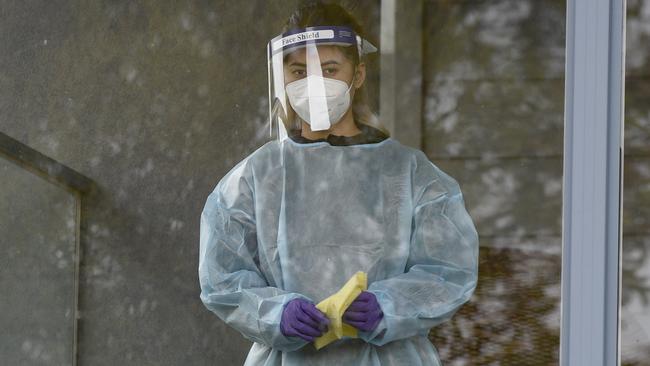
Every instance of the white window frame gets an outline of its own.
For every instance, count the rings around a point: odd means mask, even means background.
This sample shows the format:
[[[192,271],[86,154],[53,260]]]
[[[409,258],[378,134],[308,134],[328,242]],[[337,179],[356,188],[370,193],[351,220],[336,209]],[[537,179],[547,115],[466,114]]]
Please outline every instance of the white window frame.
[[[560,365],[620,365],[620,280],[622,225],[622,186],[625,32],[626,0],[567,0],[564,162],[563,189],[563,230]]]

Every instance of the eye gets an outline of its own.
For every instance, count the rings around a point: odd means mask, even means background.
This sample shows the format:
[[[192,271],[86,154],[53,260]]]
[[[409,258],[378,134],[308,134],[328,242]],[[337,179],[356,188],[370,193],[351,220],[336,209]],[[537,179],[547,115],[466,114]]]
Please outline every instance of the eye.
[[[326,68],[322,71],[324,71],[324,74],[330,75],[334,75],[337,71],[337,69],[335,68]]]
[[[291,73],[295,76],[301,77],[305,75],[305,70],[295,70]]]

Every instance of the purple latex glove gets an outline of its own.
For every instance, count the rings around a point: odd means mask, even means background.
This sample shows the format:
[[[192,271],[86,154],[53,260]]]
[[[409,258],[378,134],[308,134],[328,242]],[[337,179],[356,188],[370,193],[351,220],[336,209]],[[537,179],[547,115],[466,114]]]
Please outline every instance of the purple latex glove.
[[[312,302],[301,298],[296,298],[287,303],[283,310],[280,326],[281,333],[286,336],[297,336],[307,341],[311,342],[317,337],[321,336],[325,332],[327,332],[330,321]]]
[[[372,293],[364,290],[351,304],[344,313],[342,318],[343,322],[353,326],[359,330],[368,332],[375,329],[383,317],[383,313],[375,295]]]

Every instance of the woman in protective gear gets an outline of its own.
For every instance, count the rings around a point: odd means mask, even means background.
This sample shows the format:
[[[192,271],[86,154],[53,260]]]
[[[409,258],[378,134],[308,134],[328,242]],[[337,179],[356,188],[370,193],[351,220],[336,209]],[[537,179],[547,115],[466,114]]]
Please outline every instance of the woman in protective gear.
[[[275,122],[277,138],[263,145],[229,171],[208,197],[201,217],[199,271],[201,299],[207,308],[254,343],[246,360],[246,365],[440,365],[438,353],[427,337],[430,329],[449,319],[471,296],[477,284],[478,235],[466,210],[458,182],[430,162],[423,152],[398,143],[382,129],[365,101],[366,54],[377,50],[364,38],[357,22],[337,4],[315,4],[298,9],[288,20],[285,31],[268,44],[271,123]],[[331,330],[337,322],[349,331],[320,349],[311,344]],[[337,319],[318,305],[334,294],[344,313]],[[364,277],[356,292],[341,292],[345,284],[361,271]],[[348,302],[338,301],[347,295]]]

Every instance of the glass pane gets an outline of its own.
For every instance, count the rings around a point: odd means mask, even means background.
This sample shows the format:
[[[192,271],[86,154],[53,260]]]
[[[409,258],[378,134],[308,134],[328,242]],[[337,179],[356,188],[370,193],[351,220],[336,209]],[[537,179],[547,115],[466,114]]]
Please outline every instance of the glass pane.
[[[650,0],[627,0],[625,96],[624,165],[623,237],[622,300],[621,323],[621,357],[623,365],[647,365],[650,358],[650,105],[649,101],[650,95]]]
[[[269,122],[283,113],[289,124],[325,111],[333,119],[322,102],[292,106],[306,88],[344,91],[342,82],[300,83],[284,94],[280,65],[267,52],[267,42],[279,34],[288,18],[305,1],[219,0],[178,2],[72,2],[61,3],[5,2],[0,17],[2,43],[0,85],[0,131],[94,179],[100,190],[84,200],[83,251],[79,288],[83,329],[79,335],[78,364],[104,365],[183,364],[242,365],[254,346],[240,331],[204,308],[197,284],[201,213],[216,184],[241,161],[269,142],[291,143]],[[403,335],[418,329],[418,346],[429,357],[435,345],[443,365],[516,364],[557,364],[559,337],[565,2],[561,0],[342,0],[379,52],[366,60],[366,106],[353,112],[378,126],[391,126],[417,144],[423,155],[460,184],[465,205],[480,237],[478,286],[472,297],[450,320],[421,332],[421,321],[407,322]],[[379,232],[404,236],[397,244],[411,243],[411,217],[400,221],[394,213],[379,215],[381,206],[412,214],[408,179],[395,179],[380,161],[343,176],[336,171],[308,188],[318,192],[336,187],[360,189],[334,210],[329,196],[305,195],[272,209],[256,211],[260,220],[281,212],[295,216],[283,226],[266,226],[266,234],[299,229],[304,217],[319,217],[324,221],[305,227],[346,244],[345,228],[368,228],[362,244],[376,241]],[[26,220],[18,224],[3,216],[0,230],[19,230],[25,242],[43,244],[44,251],[29,252],[28,259],[71,263],[66,250],[47,247],[68,242],[68,220],[74,217],[72,202],[49,185],[18,170],[1,194],[6,216],[19,207]],[[379,252],[347,246],[348,253],[321,246],[304,262],[277,268],[282,252],[272,245],[265,264],[258,248],[246,265],[257,265],[267,284],[284,290],[285,271],[329,265],[317,259],[333,255],[362,260]],[[53,340],[53,331],[29,330],[30,338],[14,326],[8,345],[0,350],[0,364],[55,354],[39,338]],[[409,310],[411,295],[432,308],[440,301],[436,296],[405,286],[400,305]],[[1,286],[14,286],[15,278],[37,275],[14,260],[0,279]],[[355,213],[353,203],[365,198],[375,208],[343,220],[343,214]],[[42,296],[67,296],[57,275]],[[317,178],[322,171],[306,163],[292,177]],[[418,354],[402,343],[381,357]],[[388,184],[387,197],[369,194],[380,177]],[[314,295],[326,279],[310,272],[313,286],[301,289]],[[28,307],[24,295],[16,295],[12,308],[40,309],[40,302]],[[320,167],[358,161],[332,158],[323,153]],[[278,167],[272,178],[283,177],[280,162],[271,159],[256,167]],[[308,201],[315,204],[310,210],[287,212],[287,207]],[[251,281],[232,285],[233,292],[265,283]],[[35,309],[32,322],[44,328],[53,317],[43,320]],[[246,312],[268,311],[268,304],[240,308]],[[288,181],[258,180],[281,190]],[[372,275],[386,276],[386,257]],[[234,242],[257,239],[253,234],[230,238]],[[266,322],[251,316],[246,324],[255,327]],[[393,269],[406,268],[406,261],[393,260]],[[447,218],[434,212],[420,220],[435,219]],[[446,242],[433,228],[427,235]],[[69,361],[49,356],[53,365]],[[277,195],[255,203],[269,205]],[[244,246],[230,253],[246,254],[248,247]],[[413,166],[412,160],[388,168]],[[340,265],[334,275],[351,270]],[[436,295],[455,291],[450,285]],[[244,183],[229,193],[246,190]],[[40,208],[38,220],[29,215]],[[373,214],[375,220],[357,221]],[[433,287],[437,281],[421,281]]]
[[[73,365],[75,299],[76,199],[73,194],[5,160],[0,158],[0,236],[0,295],[0,328],[2,332],[0,340],[0,363],[8,365]]]
[[[438,347],[445,365],[557,365],[559,356],[562,180],[565,37],[565,1],[534,0],[462,1],[428,0],[426,4],[425,22],[425,151],[432,161],[459,179],[470,213],[476,222],[481,242],[479,282],[474,299],[447,323],[431,331],[431,340]]]

